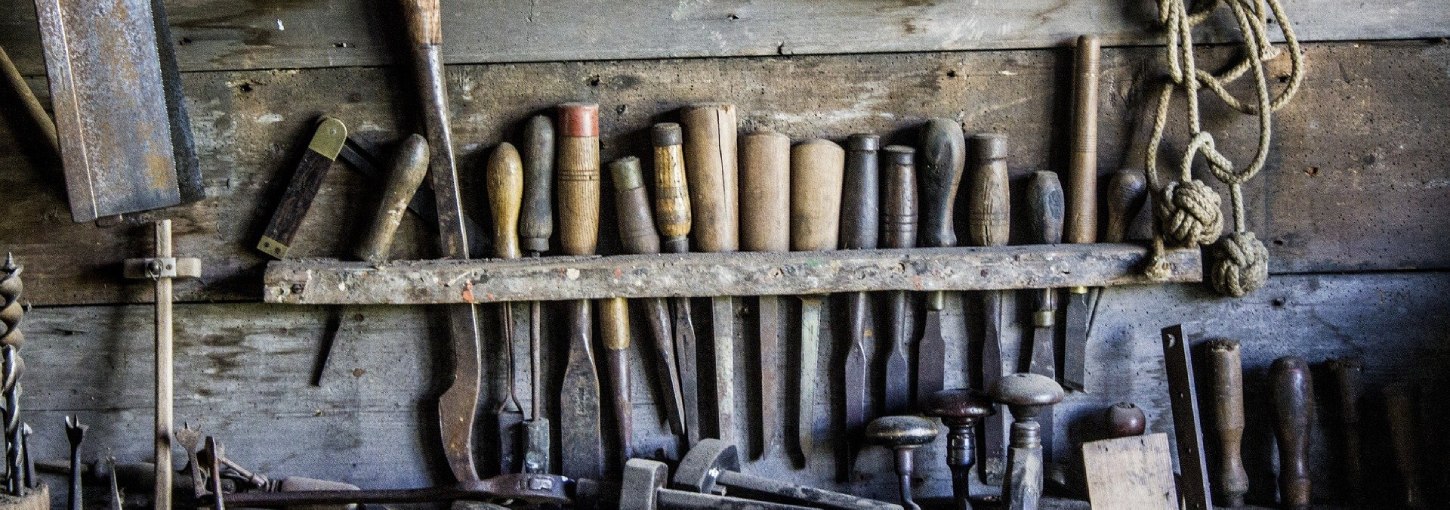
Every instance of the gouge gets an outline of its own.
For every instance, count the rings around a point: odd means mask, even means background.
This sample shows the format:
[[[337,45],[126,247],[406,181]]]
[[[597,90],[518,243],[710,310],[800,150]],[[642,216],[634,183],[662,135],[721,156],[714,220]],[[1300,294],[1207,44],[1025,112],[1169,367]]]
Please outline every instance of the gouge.
[[[882,203],[882,226],[881,243],[884,248],[914,248],[917,243],[917,184],[915,166],[915,150],[907,146],[893,145],[883,149],[886,166]],[[911,338],[907,312],[909,297],[906,291],[893,291],[888,294],[888,303],[886,327],[889,344],[886,349],[884,372],[884,415],[897,415],[908,411],[911,403],[910,393],[911,381],[909,363],[906,353]],[[941,379],[927,375],[925,382],[920,374],[934,372],[932,366],[943,363],[944,347],[937,327],[935,336],[924,336],[918,348],[918,364],[926,369],[919,370],[918,387],[924,382],[929,386],[941,384]],[[935,359],[929,361],[928,355],[935,352]]]
[[[877,155],[880,142],[879,136],[871,134],[854,134],[848,137],[840,224],[842,249],[875,249],[878,243],[880,219],[880,173]],[[872,308],[870,296],[867,292],[854,292],[846,296],[846,310],[848,330],[847,353],[843,369],[844,383],[844,417],[840,452],[845,462],[840,463],[839,478],[848,481],[856,448],[855,441],[867,422],[866,407],[868,402],[866,344],[873,341],[876,335],[870,315]]]
[[[523,134],[522,156],[524,185],[519,225],[519,235],[522,248],[533,258],[549,251],[549,239],[553,233],[553,172],[555,160],[555,134],[552,122],[546,115],[536,115],[526,123]],[[529,302],[530,372],[530,419],[524,422],[525,446],[523,472],[533,474],[547,473],[550,469],[551,439],[550,424],[544,414],[545,405],[542,395],[542,309],[540,301]]]
[[[332,164],[336,159],[347,138],[347,129],[343,122],[334,118],[324,116],[320,119],[298,164],[286,190],[257,245],[258,250],[277,259],[284,259]]]
[[[593,255],[597,245],[600,192],[600,170],[597,104],[569,103],[558,106],[558,126],[557,183],[560,243],[563,253],[570,255]],[[593,352],[591,301],[579,300],[570,303],[567,364],[563,375],[560,419],[563,475],[572,478],[598,478],[603,475],[605,458],[600,422],[601,418],[600,383]]]
[[[968,241],[975,246],[1003,246],[1007,244],[1010,231],[1010,206],[1006,162],[1007,150],[1005,134],[981,134],[973,137],[971,147],[973,151],[973,172],[968,195]],[[982,295],[983,316],[982,379],[986,387],[992,387],[1004,374],[1002,348],[1006,341],[1005,332],[1004,302],[1008,295],[1006,291],[984,291]],[[1003,458],[1007,425],[1007,415],[985,418],[987,483],[996,483],[1003,475],[1003,465],[993,460]]]
[[[1026,205],[1028,210],[1029,242],[1035,244],[1061,244],[1064,210],[1062,187],[1055,172],[1037,171],[1029,182]],[[1057,290],[1048,288],[1037,290],[1037,306],[1027,327],[1032,331],[1028,372],[1052,379],[1056,378],[1055,334],[1056,304]],[[1054,442],[1053,413],[1049,411],[1037,418],[1042,427],[1042,443],[1045,461],[1051,458]],[[1004,190],[1006,185],[1005,180],[1002,184]]]
[[[1096,36],[1086,35],[1079,38],[1075,52],[1072,150],[1067,174],[1065,238],[1068,243],[1095,243],[1097,238],[1097,111],[1100,44]],[[1085,357],[1091,319],[1091,296],[1087,287],[1075,287],[1070,289],[1067,307],[1063,383],[1070,390],[1085,391]]]
[[[681,113],[684,135],[684,159],[693,214],[693,231],[697,248],[704,252],[733,252],[738,250],[738,184],[736,108],[731,104],[701,104],[684,108]],[[736,409],[734,393],[734,333],[735,313],[733,296],[712,297],[713,386],[716,404],[712,414],[716,419],[715,430],[718,439],[734,444],[736,431]]]
[[[1270,366],[1271,392],[1274,417],[1274,430],[1279,456],[1279,472],[1278,477],[1280,502],[1285,508],[1293,510],[1310,508],[1311,485],[1309,475],[1308,452],[1314,418],[1315,408],[1311,377],[1308,365],[1304,360],[1291,356],[1276,359]]]
[[[401,0],[419,92],[430,151],[429,173],[437,202],[441,254],[446,258],[469,259],[468,238],[464,223],[448,117],[447,94],[441,55],[441,14],[438,0]],[[445,456],[456,480],[462,485],[472,485],[480,481],[473,458],[474,444],[473,428],[481,389],[481,366],[477,312],[472,304],[448,306],[449,328],[454,359],[453,382],[439,400],[439,420]]]
[[[741,249],[754,252],[782,252],[790,250],[790,140],[784,134],[763,130],[747,134],[741,138],[740,207],[746,212],[740,225]],[[758,306],[762,444],[757,458],[770,457],[781,442],[782,418],[780,399],[784,396],[779,383],[784,372],[782,306],[779,296],[758,296]]]
[[[692,225],[691,202],[684,169],[681,127],[673,122],[654,125],[652,131],[655,165],[655,221],[662,238],[662,250],[667,253],[688,253],[688,238]],[[692,447],[699,442],[701,435],[699,420],[700,412],[697,369],[698,351],[689,298],[675,298],[672,303],[672,330],[680,376],[680,392],[683,405],[682,409],[687,445]]]
[[[919,165],[919,197],[921,201],[920,234],[919,244],[924,247],[955,247],[958,241],[954,225],[954,207],[965,167],[966,147],[963,131],[957,123],[949,119],[935,118],[928,121],[920,134],[917,161]],[[928,351],[945,350],[945,343],[941,328],[941,314],[946,302],[946,292],[936,291],[927,294],[925,319],[919,348],[924,346]],[[941,389],[940,383],[944,378],[944,356],[924,356],[918,353],[918,381],[926,381],[931,388],[917,387],[918,399],[924,398]],[[968,343],[964,337],[963,350]],[[987,451],[992,451],[990,440]],[[998,435],[1005,433],[1003,428]]]
[[[1241,449],[1244,426],[1242,367],[1239,342],[1232,340],[1214,340],[1207,343],[1206,349],[1212,424],[1217,440],[1217,468],[1213,474],[1213,498],[1232,507],[1242,507],[1249,488],[1247,475],[1242,462]]]
[[[794,147],[791,156],[791,251],[815,251],[834,250],[838,246],[845,157],[845,152],[840,146],[827,140],[817,139],[804,142]],[[810,458],[815,443],[815,399],[821,336],[822,306],[826,296],[822,295],[802,295],[800,363],[798,395],[798,445],[803,461]]]
[[[505,142],[496,148],[487,162],[485,170],[485,182],[489,209],[493,217],[494,256],[501,259],[517,259],[521,257],[517,227],[522,201],[523,176],[522,163],[518,152],[512,144]],[[515,439],[517,428],[523,421],[524,415],[518,400],[514,381],[517,370],[514,355],[514,322],[513,303],[499,303],[498,308],[500,315],[500,328],[504,342],[504,350],[508,366],[506,393],[494,409],[498,442],[498,470],[500,474],[514,472],[517,451]]]

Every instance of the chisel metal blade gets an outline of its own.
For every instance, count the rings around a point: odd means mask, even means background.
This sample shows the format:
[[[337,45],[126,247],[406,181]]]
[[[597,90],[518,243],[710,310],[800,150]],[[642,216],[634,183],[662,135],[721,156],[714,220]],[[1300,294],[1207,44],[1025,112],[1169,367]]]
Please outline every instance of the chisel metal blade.
[[[819,346],[821,334],[822,307],[825,295],[801,296],[801,342],[798,417],[798,446],[803,459],[809,459],[814,449],[815,435],[815,412],[816,380],[818,372]]]
[[[716,431],[717,438],[728,443],[734,443],[736,426],[734,384],[734,335],[735,318],[734,299],[730,296],[712,297],[712,319],[714,375]]]
[[[683,402],[683,414],[687,444],[691,449],[701,440],[701,432],[699,420],[700,412],[698,381],[698,348],[689,298],[677,298],[672,301],[673,334],[675,339],[676,355],[679,364],[681,397]]]
[[[870,311],[870,299],[868,293],[853,293],[848,296],[848,322],[851,332],[843,371],[844,405],[844,437],[846,446],[843,450],[845,461],[839,470],[841,481],[849,481],[850,473],[853,467],[856,447],[855,443],[867,422],[867,362],[865,358],[865,345],[875,337],[874,330],[868,322],[868,315]]]
[[[1064,359],[1063,385],[1075,391],[1086,391],[1085,378],[1086,346],[1091,318],[1091,303],[1089,289],[1082,287],[1074,287],[1068,294],[1065,329],[1066,333]]]
[[[905,352],[910,340],[910,326],[907,319],[907,308],[909,304],[908,294],[903,291],[894,291],[889,295],[888,310],[888,320],[893,333],[888,337],[890,343],[888,347],[885,369],[883,416],[905,414],[911,404],[910,392],[911,380],[909,365]],[[919,363],[931,362],[919,357]],[[938,324],[937,333],[941,332]]]
[[[1004,291],[984,291],[982,297],[984,318],[983,322],[984,330],[982,353],[982,387],[992,388],[1003,375],[1003,363],[1002,350],[1005,326],[1003,309]],[[1007,438],[1011,417],[1007,412],[984,418],[985,427],[983,472],[986,483],[999,486],[1004,479],[1006,466]]]
[[[685,430],[684,417],[684,406],[681,393],[681,380],[678,368],[677,357],[668,302],[662,298],[645,299],[646,311],[652,340],[656,343],[653,348],[658,375],[664,387],[663,402],[666,419],[673,434],[683,435]]]
[[[927,295],[927,310],[923,332],[917,351],[916,403],[919,408],[924,408],[928,399],[934,394],[944,389],[946,349],[941,327],[941,316],[945,303],[945,292],[932,292]]]
[[[562,454],[561,474],[571,478],[584,478],[597,479],[603,475],[605,455],[600,422],[602,408],[599,377],[592,345],[592,302],[585,300],[569,301],[570,312],[569,355],[562,383],[560,421]]]
[[[780,444],[779,432],[782,428],[781,413],[779,402],[781,397],[780,378],[783,365],[781,356],[782,344],[781,302],[778,296],[760,296],[758,299],[760,372],[761,376],[761,422],[763,443],[758,458],[766,458],[771,456]]]
[[[1028,372],[1055,379],[1056,374],[1055,363],[1056,359],[1054,345],[1055,337],[1055,289],[1042,289],[1038,309],[1033,315],[1031,351]],[[1054,423],[1054,412],[1050,409],[1038,415],[1037,420],[1041,427],[1041,441],[1044,463],[1051,462],[1055,434]]]

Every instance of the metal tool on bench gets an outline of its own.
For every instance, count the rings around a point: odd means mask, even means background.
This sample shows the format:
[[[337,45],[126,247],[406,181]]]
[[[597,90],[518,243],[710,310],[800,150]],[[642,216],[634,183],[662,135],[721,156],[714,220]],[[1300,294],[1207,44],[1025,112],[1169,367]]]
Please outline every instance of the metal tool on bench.
[[[735,446],[716,439],[706,438],[690,450],[681,461],[671,480],[671,488],[706,494],[730,494],[768,501],[839,510],[900,509],[897,505],[818,488],[788,483],[774,478],[748,475],[741,472],[740,456]]]
[[[1327,361],[1326,370],[1330,377],[1336,404],[1340,455],[1338,459],[1342,466],[1344,491],[1351,502],[1362,505],[1365,501],[1365,473],[1362,455],[1360,415],[1360,401],[1363,389],[1361,379],[1364,364],[1358,357],[1343,357]]]
[[[485,182],[489,207],[493,220],[494,256],[501,259],[517,259],[522,256],[517,227],[522,204],[523,172],[520,155],[511,143],[503,142],[495,149],[488,160],[485,170]],[[498,473],[508,473],[516,470],[518,428],[524,420],[524,413],[517,396],[515,381],[518,370],[514,355],[514,336],[515,326],[514,303],[505,302],[497,305],[500,316],[500,328],[507,367],[506,393],[493,410],[498,440]]]
[[[932,118],[921,130],[917,156],[920,211],[919,245],[930,248],[956,246],[958,241],[954,223],[955,218],[954,209],[966,162],[966,144],[961,125],[949,119]],[[945,291],[927,292],[925,319],[917,356],[917,401],[943,388],[945,373],[945,342],[941,327],[941,316],[948,296]],[[993,433],[989,431],[987,449],[993,451]],[[966,352],[970,343],[964,334],[961,349]],[[994,461],[988,460],[986,468],[988,473],[999,472],[989,465]],[[906,337],[908,331],[894,331],[898,338]],[[1001,440],[997,440],[995,448],[1000,449]]]
[[[1186,510],[1208,510],[1214,505],[1209,490],[1208,471],[1203,449],[1203,436],[1198,401],[1198,395],[1191,350],[1193,339],[1201,335],[1196,324],[1189,323],[1167,327],[1161,330],[1165,369],[1168,385],[1174,425],[1180,477],[1177,488]]]
[[[1010,209],[1007,167],[1005,161],[1007,155],[1006,136],[999,134],[980,134],[972,137],[968,148],[972,151],[972,175],[968,191],[967,237],[972,246],[1006,246],[1010,232]],[[983,330],[981,363],[983,387],[994,387],[1004,373],[1003,347],[1008,340],[1006,334],[1005,300],[1012,296],[1007,290],[982,291]],[[986,483],[999,483],[1005,473],[1005,466],[993,463],[1004,457],[1004,451],[1008,418],[1005,414],[986,418]]]
[[[1026,206],[1028,210],[1029,243],[1051,245],[1061,243],[1063,222],[1063,190],[1056,174],[1051,172],[1039,171],[1034,173],[1028,185]],[[1026,329],[1031,329],[1030,353],[1027,372],[1056,379],[1055,333],[1057,290],[1049,288],[1037,290],[1037,306]],[[1043,430],[1042,441],[1045,462],[1051,462],[1055,433],[1053,416],[1050,412],[1036,418]]]
[[[971,510],[970,493],[970,481],[971,469],[975,461],[975,427],[981,419],[996,413],[995,407],[990,398],[972,390],[964,389],[939,390],[928,398],[924,413],[941,419],[948,428],[947,453],[946,460],[952,475],[953,510]]]
[[[1289,356],[1276,359],[1270,366],[1270,389],[1274,415],[1274,432],[1278,447],[1279,469],[1278,479],[1280,503],[1286,508],[1294,510],[1311,508],[1311,490],[1308,451],[1314,420],[1315,405],[1311,377],[1308,364],[1300,358]]]
[[[23,462],[24,445],[19,400],[21,393],[20,379],[24,371],[24,363],[18,351],[25,341],[20,326],[26,311],[20,300],[23,294],[22,267],[15,264],[13,255],[7,253],[5,261],[0,267],[0,397],[5,401],[0,413],[3,423],[6,475],[4,489],[11,496],[22,497],[28,493],[29,485],[25,482]]]
[[[269,492],[355,491],[360,491],[359,487],[347,483],[294,476],[274,479],[247,469],[225,455],[223,446],[215,437],[209,436],[205,439],[205,447],[194,452],[199,465],[193,472],[192,486],[197,488],[197,502],[211,500],[218,487],[234,487],[238,490]],[[222,484],[223,479],[231,481],[229,485]]]
[[[682,145],[682,128],[676,123],[660,123],[652,127],[651,136],[654,149],[655,207],[655,221],[662,238],[662,250],[667,253],[684,253],[689,251],[688,236],[692,228],[691,200],[685,173]],[[672,298],[672,331],[678,367],[682,411],[687,445],[692,447],[701,439],[699,394],[698,349],[689,298]]]
[[[298,231],[332,164],[336,159],[347,137],[347,128],[341,120],[324,116],[319,120],[299,161],[288,185],[256,247],[259,251],[278,259],[285,258]]]
[[[665,488],[668,478],[668,469],[665,464],[657,461],[636,458],[626,462],[622,480],[616,494],[599,494],[607,491],[602,484],[589,484],[587,490],[583,480],[580,484],[580,499],[595,501],[619,501],[618,510],[692,510],[715,509],[738,510],[804,510],[811,507],[769,502]]]
[[[804,142],[793,147],[791,162],[791,251],[817,251],[834,250],[838,245],[845,153],[840,146],[827,140],[817,139]],[[819,345],[822,340],[822,308],[826,295],[802,295],[801,301],[800,366],[797,404],[798,408],[798,445],[802,463],[808,462],[813,452],[816,438],[815,427],[816,388],[819,362]]]
[[[70,462],[71,472],[69,478],[70,490],[68,504],[69,510],[80,510],[84,507],[80,468],[81,462],[80,448],[86,432],[89,427],[81,423],[77,416],[67,416],[65,420],[65,428],[70,447]],[[12,483],[16,475],[11,475]],[[10,472],[18,474],[18,470]]]
[[[1075,51],[1072,148],[1067,177],[1065,240],[1069,243],[1094,243],[1097,239],[1097,111],[1100,43],[1096,36],[1084,35],[1078,39]],[[1071,390],[1085,391],[1086,347],[1092,315],[1091,304],[1093,297],[1085,286],[1070,289],[1066,315],[1063,384]]]
[[[1206,343],[1208,391],[1211,399],[1211,422],[1216,440],[1217,468],[1213,473],[1213,498],[1232,507],[1243,506],[1244,495],[1249,491],[1248,480],[1241,457],[1241,448],[1244,431],[1243,385],[1242,366],[1239,342],[1232,340],[1213,340]]]
[[[866,437],[874,443],[887,447],[893,451],[895,471],[898,477],[900,497],[904,506],[912,510],[921,510],[913,500],[911,487],[914,468],[914,454],[915,450],[934,441],[938,433],[937,425],[930,420],[915,416],[887,416],[873,420],[866,429]]]
[[[570,255],[593,255],[597,246],[600,204],[600,168],[598,130],[598,104],[569,103],[558,106],[558,149],[556,183],[558,201],[560,245],[563,253]],[[593,319],[592,304],[588,299],[568,302],[569,315],[568,354],[562,384],[560,425],[561,431],[562,473],[571,478],[599,478],[603,476],[605,457],[600,421],[602,417],[600,382],[593,349]]]
[[[881,212],[880,173],[877,155],[880,142],[879,136],[871,134],[853,134],[847,140],[840,227],[841,249],[875,249],[878,243]],[[871,295],[866,292],[855,292],[845,295],[848,332],[847,354],[843,370],[845,419],[838,450],[844,462],[839,462],[838,477],[847,481],[853,465],[857,438],[866,423],[866,405],[869,400],[866,379],[869,372],[865,356],[865,343],[875,341],[875,324],[871,317],[873,309]],[[893,342],[892,351],[896,353],[897,347]],[[900,363],[905,364],[904,354]]]
[[[549,240],[554,231],[553,206],[553,186],[555,155],[555,133],[552,121],[545,115],[535,115],[524,125],[522,155],[524,185],[522,202],[523,206],[519,221],[519,235],[523,250],[531,257],[538,257],[549,250]],[[525,449],[522,469],[524,473],[547,473],[551,466],[551,433],[549,421],[544,414],[542,349],[543,335],[542,304],[538,301],[529,301],[530,403],[531,411],[529,419],[524,422]]]
[[[917,243],[918,201],[914,149],[900,145],[891,145],[883,149],[886,166],[881,202],[881,245],[885,248],[914,248]],[[907,353],[911,340],[911,325],[907,311],[911,301],[907,290],[889,291],[885,328],[888,345],[885,349],[884,378],[884,409],[887,414],[905,413],[910,405],[911,374]],[[938,326],[933,335],[924,336],[917,358],[922,369],[918,373],[935,371],[934,367],[943,364],[945,354]],[[929,376],[917,379],[919,389],[923,380],[932,380],[925,386],[940,385],[940,379]],[[852,304],[868,308],[870,301]]]
[[[1011,445],[1008,451],[1008,475],[1003,482],[1003,497],[1006,508],[1013,510],[1036,510],[1043,486],[1042,426],[1036,419],[1045,412],[1051,414],[1051,406],[1061,401],[1064,395],[1062,388],[1053,379],[1035,374],[1017,373],[1004,376],[991,389],[994,400],[1009,407],[1013,420],[1011,431]]]
[[[740,208],[745,211],[740,224],[741,250],[754,252],[784,252],[790,250],[790,139],[784,135],[770,130],[761,130],[744,135],[740,141]],[[762,444],[757,458],[772,457],[782,442],[781,380],[785,372],[783,317],[785,313],[780,296],[759,296],[757,300],[761,402],[760,414]]]

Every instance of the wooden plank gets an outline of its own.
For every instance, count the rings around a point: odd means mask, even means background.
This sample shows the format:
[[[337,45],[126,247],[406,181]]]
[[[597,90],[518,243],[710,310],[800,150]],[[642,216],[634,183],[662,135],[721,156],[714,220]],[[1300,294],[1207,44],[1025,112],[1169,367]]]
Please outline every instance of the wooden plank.
[[[576,299],[772,295],[810,295],[889,290],[925,291],[944,290],[954,291],[1086,287],[1202,281],[1202,268],[1198,250],[1178,249],[1164,254],[1170,273],[1159,283],[1141,273],[1148,260],[1148,248],[1128,244],[1024,246],[767,253],[762,252],[631,255],[603,257],[554,257],[518,260],[459,261],[407,261],[378,264],[324,260],[280,261],[269,263],[264,279],[264,299],[271,304],[440,304]]]
[[[824,54],[1061,47],[1083,32],[1101,34],[1106,45],[1158,44],[1156,9],[1151,2],[1022,0],[1014,2],[924,2],[904,0],[873,2],[833,2],[817,0],[758,1],[732,0],[702,2],[663,0],[590,2],[443,1],[446,62],[473,63]],[[392,47],[399,32],[393,7],[343,0],[303,2],[238,2],[223,0],[167,2],[182,70],[220,70],[380,65],[392,62]],[[1450,36],[1450,12],[1438,0],[1412,0],[1372,9],[1352,0],[1286,0],[1286,9],[1304,40],[1409,39]],[[8,48],[24,73],[37,75],[41,69],[31,0],[3,0],[0,44]],[[1223,8],[1218,19],[1199,30],[1203,42],[1237,39],[1231,15]]]
[[[1089,497],[1093,508],[1102,510],[1156,509],[1169,510],[1178,508],[1178,496],[1175,486],[1172,456],[1166,434],[1156,433],[1137,436],[1087,442],[1082,445],[1082,453]]]

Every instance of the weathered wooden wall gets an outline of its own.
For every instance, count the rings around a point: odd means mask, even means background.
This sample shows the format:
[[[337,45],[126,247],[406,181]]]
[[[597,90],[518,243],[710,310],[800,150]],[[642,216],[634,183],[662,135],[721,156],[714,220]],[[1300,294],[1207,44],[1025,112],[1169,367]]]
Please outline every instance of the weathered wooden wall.
[[[306,127],[320,114],[335,115],[373,141],[394,141],[419,123],[406,75],[388,67],[394,36],[389,12],[366,2],[219,2],[169,2],[209,198],[199,204],[132,216],[104,225],[71,223],[58,171],[8,109],[0,132],[0,249],[12,250],[26,267],[28,301],[26,400],[40,458],[63,456],[60,416],[75,413],[92,424],[91,451],[140,461],[149,449],[151,335],[148,286],[120,279],[120,260],[148,252],[148,221],[166,216],[176,221],[177,253],[203,258],[206,277],[178,285],[177,416],[222,436],[234,458],[267,472],[337,478],[372,487],[417,486],[446,480],[432,407],[449,354],[425,307],[302,307],[259,304],[262,257],[251,249],[284,185]],[[1150,32],[1151,2],[1022,2],[989,8],[962,2],[605,2],[583,6],[536,2],[445,2],[450,91],[461,167],[472,196],[482,196],[477,173],[485,154],[529,115],[570,99],[601,103],[605,158],[646,152],[645,127],[692,101],[721,100],[738,103],[746,126],[768,125],[797,139],[874,131],[902,141],[927,116],[951,116],[971,132],[998,131],[1010,134],[1012,176],[1065,167],[1069,52],[1059,46],[1081,31],[1103,32],[1111,45],[1104,55],[1100,166],[1106,172],[1136,162],[1126,155],[1149,81],[1161,71]],[[1371,384],[1403,380],[1426,385],[1426,424],[1445,422],[1450,345],[1445,339],[1450,241],[1442,221],[1450,211],[1450,146],[1445,143],[1450,120],[1450,9],[1432,0],[1369,8],[1336,0],[1287,1],[1303,37],[1320,42],[1304,46],[1311,70],[1299,99],[1276,116],[1275,144],[1266,173],[1249,187],[1251,226],[1271,247],[1274,277],[1268,287],[1241,301],[1218,298],[1193,285],[1120,288],[1104,294],[1093,331],[1091,383],[1106,390],[1072,397],[1058,411],[1062,437],[1083,438],[1097,408],[1127,398],[1149,409],[1152,430],[1170,432],[1157,329],[1179,321],[1200,320],[1210,334],[1243,340],[1250,409],[1246,446],[1255,502],[1273,500],[1272,445],[1262,388],[1269,361],[1290,352],[1315,362],[1343,354],[1364,356]],[[374,186],[340,167],[329,178],[294,247],[301,256],[344,256],[375,197]],[[46,96],[30,1],[1,0],[0,41]],[[661,433],[650,378],[635,379],[639,454],[677,450]],[[1208,122],[1230,154],[1247,154],[1256,126],[1215,107]],[[853,490],[889,499],[893,488],[883,451],[868,450]],[[783,478],[831,485],[832,456],[823,455],[802,471],[777,458],[749,468]],[[431,257],[432,236],[422,218],[407,219],[393,255],[404,258]],[[334,321],[340,326],[332,363],[322,388],[307,385],[320,341]],[[1315,448],[1316,494],[1335,497],[1333,445],[1320,441]],[[839,363],[831,342],[822,352],[830,382],[818,397],[822,427],[830,429]],[[922,458],[923,495],[942,496],[949,486],[936,447]],[[753,372],[739,382],[744,425],[755,425]],[[486,409],[503,391],[502,357],[491,353]],[[949,306],[947,331],[973,324],[970,299]],[[751,339],[743,338],[736,366],[753,371]],[[616,250],[607,220],[603,251]],[[751,317],[751,300],[742,300],[741,319]],[[958,348],[948,366],[965,367]],[[947,382],[966,381],[961,368]],[[1319,423],[1333,422],[1326,406]]]

